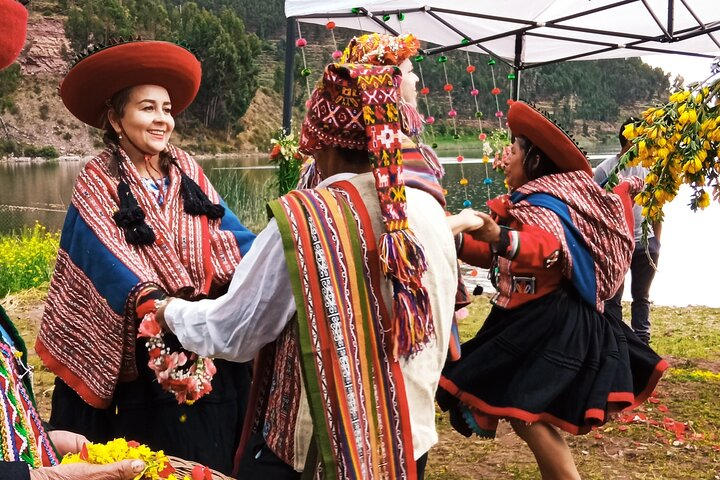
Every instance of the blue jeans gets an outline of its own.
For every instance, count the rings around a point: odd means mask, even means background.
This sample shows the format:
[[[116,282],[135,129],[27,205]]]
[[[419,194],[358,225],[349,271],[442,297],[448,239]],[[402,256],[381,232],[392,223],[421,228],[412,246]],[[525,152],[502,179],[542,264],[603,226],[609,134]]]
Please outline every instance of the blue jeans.
[[[631,293],[632,297],[631,316],[631,327],[638,337],[647,344],[650,340],[650,321],[649,316],[650,310],[649,293],[651,285],[655,275],[655,270],[649,259],[651,259],[656,266],[659,258],[660,243],[653,237],[648,240],[649,260],[644,244],[637,244],[633,254],[630,267],[631,277]],[[605,302],[605,313],[622,320],[622,310],[621,301],[624,289],[624,283],[612,298]]]

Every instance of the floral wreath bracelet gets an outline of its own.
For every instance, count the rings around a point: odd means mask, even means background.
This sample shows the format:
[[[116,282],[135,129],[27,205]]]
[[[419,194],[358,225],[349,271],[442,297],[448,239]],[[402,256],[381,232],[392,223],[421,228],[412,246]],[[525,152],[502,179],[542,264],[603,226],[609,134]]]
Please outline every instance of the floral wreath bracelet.
[[[174,395],[179,404],[191,404],[212,391],[211,381],[217,370],[212,359],[189,352],[189,355],[182,351],[172,351],[165,344],[162,329],[155,316],[158,309],[167,304],[168,300],[164,298],[147,300],[138,306],[136,312],[139,318],[142,314],[142,320],[138,328],[138,337],[147,339],[145,345],[149,355],[148,367],[154,372],[158,382],[164,390]]]

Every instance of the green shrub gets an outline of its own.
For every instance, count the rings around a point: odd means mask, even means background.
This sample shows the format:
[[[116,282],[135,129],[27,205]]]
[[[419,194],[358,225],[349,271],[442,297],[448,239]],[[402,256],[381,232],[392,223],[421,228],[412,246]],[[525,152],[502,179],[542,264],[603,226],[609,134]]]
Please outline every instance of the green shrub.
[[[59,246],[59,233],[50,233],[41,225],[37,223],[33,228],[25,227],[20,233],[0,236],[0,296],[26,289],[42,286],[50,280],[54,266]]]

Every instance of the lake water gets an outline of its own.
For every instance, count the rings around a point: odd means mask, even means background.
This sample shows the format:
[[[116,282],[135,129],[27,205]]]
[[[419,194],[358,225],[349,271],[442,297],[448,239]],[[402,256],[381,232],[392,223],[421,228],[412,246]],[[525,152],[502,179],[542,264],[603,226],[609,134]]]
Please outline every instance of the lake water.
[[[717,253],[717,245],[720,240],[720,206],[715,202],[705,210],[694,213],[689,210],[689,188],[684,187],[676,199],[666,207],[666,221],[663,229],[661,253],[657,272],[651,291],[651,299],[655,304],[681,306],[694,304],[720,307],[720,297],[715,273],[720,271],[720,257]],[[57,162],[0,162],[0,232],[5,233],[39,222],[53,231],[61,228],[75,178],[84,164],[83,160]],[[261,229],[266,221],[264,203],[274,196],[273,169],[267,165],[265,155],[236,158],[223,158],[204,160],[200,162],[211,181],[244,223],[254,230]],[[475,207],[481,207],[488,198],[503,193],[503,179],[487,165],[478,160],[469,159],[472,155],[466,151],[466,159],[460,166],[453,157],[444,159],[446,169],[445,187],[448,191],[448,203],[450,211],[459,211],[466,199],[470,199]],[[485,272],[468,268],[466,277],[468,285],[481,284],[487,286]],[[469,180],[466,188],[459,185],[463,176]],[[629,296],[629,286],[625,291]]]

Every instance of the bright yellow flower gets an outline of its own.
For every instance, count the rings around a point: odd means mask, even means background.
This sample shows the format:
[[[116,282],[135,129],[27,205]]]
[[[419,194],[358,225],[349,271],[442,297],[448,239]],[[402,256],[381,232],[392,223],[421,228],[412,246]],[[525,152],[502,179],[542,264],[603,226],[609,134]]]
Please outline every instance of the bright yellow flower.
[[[630,140],[634,139],[637,135],[635,126],[633,123],[629,123],[631,124],[626,125],[623,130],[623,135],[626,139]]]
[[[699,208],[703,209],[709,206],[710,204],[710,196],[706,191],[702,190],[702,191],[699,197],[698,196],[697,204]]]

